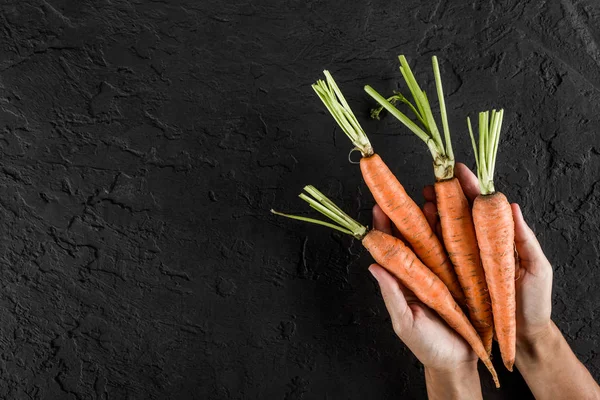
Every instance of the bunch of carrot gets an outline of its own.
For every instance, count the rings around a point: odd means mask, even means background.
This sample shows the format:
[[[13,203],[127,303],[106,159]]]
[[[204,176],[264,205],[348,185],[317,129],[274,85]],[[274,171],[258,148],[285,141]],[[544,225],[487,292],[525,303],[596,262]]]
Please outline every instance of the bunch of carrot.
[[[445,322],[466,340],[491,373],[497,388],[500,384],[490,358],[493,337],[495,332],[505,366],[512,371],[515,355],[515,286],[514,227],[510,205],[504,195],[494,190],[493,178],[504,110],[479,113],[479,141],[476,143],[469,118],[467,123],[474,150],[481,195],[474,201],[472,209],[454,173],[455,164],[440,72],[437,58],[433,57],[433,68],[443,130],[443,141],[426,94],[419,85],[405,57],[400,55],[400,70],[411,94],[413,101],[398,92],[386,99],[368,85],[364,90],[379,103],[380,107],[374,110],[372,116],[378,118],[381,111],[385,109],[425,142],[433,158],[436,201],[440,219],[443,244],[433,231],[421,209],[410,197],[379,155],[375,153],[368,138],[330,73],[324,70],[325,81],[319,79],[313,88],[340,127],[361,154],[360,167],[364,179],[375,200],[392,221],[406,242],[376,230],[369,230],[351,218],[313,186],[304,187],[307,193],[299,196],[313,208],[333,221],[333,223],[301,216],[272,212],[286,217],[327,226],[359,239],[377,262],[393,274],[425,304],[438,313]],[[395,106],[400,101],[416,116],[413,121]]]

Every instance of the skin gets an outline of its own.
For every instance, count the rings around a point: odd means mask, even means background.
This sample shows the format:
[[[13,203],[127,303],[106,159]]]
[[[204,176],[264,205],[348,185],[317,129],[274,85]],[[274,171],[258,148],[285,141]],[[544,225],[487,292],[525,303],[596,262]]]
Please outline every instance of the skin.
[[[443,282],[428,268],[423,264],[411,250],[398,239],[393,236],[378,230],[372,230],[362,239],[362,243],[374,259],[396,278],[421,301],[438,315],[462,338],[466,341],[489,370],[495,385],[499,387],[497,375],[489,356],[483,344],[476,331],[469,321],[466,315],[460,308]]]
[[[583,364],[579,361],[556,326],[551,319],[551,309],[552,267],[543,252],[533,232],[524,221],[520,208],[517,204],[511,204],[515,226],[515,243],[519,258],[516,283],[517,327],[516,365],[537,399],[600,399],[600,388]],[[424,365],[427,392],[430,399],[482,399],[481,388],[477,367],[477,357],[464,340],[453,331],[434,313],[424,305],[407,289],[379,265],[373,264],[368,268],[379,284],[382,295],[397,335]],[[455,168],[455,175],[459,180],[465,194],[471,203],[480,192],[476,176],[463,164],[458,163]],[[427,186],[423,192],[426,201],[423,211],[434,231],[441,237],[441,232],[435,204],[435,192],[433,186]],[[373,227],[388,233],[394,233],[391,222],[379,207],[375,206],[373,210]]]

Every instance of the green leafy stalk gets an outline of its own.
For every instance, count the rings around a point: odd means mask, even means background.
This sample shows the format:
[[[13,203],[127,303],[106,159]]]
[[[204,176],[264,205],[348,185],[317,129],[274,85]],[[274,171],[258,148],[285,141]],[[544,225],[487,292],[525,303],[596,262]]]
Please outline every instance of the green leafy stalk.
[[[487,111],[479,113],[479,142],[477,143],[474,136],[470,118],[466,118],[469,132],[471,139],[477,166],[477,172],[481,194],[486,195],[493,194],[495,191],[493,179],[494,175],[500,135],[504,111],[503,109],[498,111],[492,109],[491,114]]]
[[[312,87],[329,111],[340,127],[364,157],[373,155],[373,149],[368,138],[355,116],[329,71],[325,70],[324,73],[327,81],[318,80]]]
[[[426,143],[433,157],[434,171],[437,180],[445,180],[454,177],[454,159],[441,78],[437,57],[432,57],[432,62],[444,134],[443,141],[426,94],[419,85],[405,57],[400,55],[400,70],[412,96],[414,104],[404,96],[396,91],[394,96],[386,99],[369,86],[365,86],[365,91],[379,103],[380,107],[372,111],[372,116],[378,118],[383,107]],[[416,124],[394,106],[399,101],[407,105],[416,116],[418,120]]]
[[[446,154],[450,159],[454,159],[453,149],[451,142],[451,138],[448,121],[445,103],[440,71],[438,61],[436,56],[432,56],[432,61],[437,92],[440,111],[444,133],[444,137],[446,146]]]
[[[435,141],[419,126],[382,96],[374,89],[371,86],[367,85],[363,89],[380,104],[384,108],[391,114],[399,120],[416,135],[424,141],[428,146],[432,146],[432,152],[440,152],[436,147]]]
[[[422,125],[426,125],[426,122],[422,118],[418,111],[410,101],[404,97],[401,93],[397,91],[393,91],[394,95],[386,99],[389,103],[395,106],[397,103],[399,101],[407,105]],[[381,106],[375,108],[371,110],[371,118],[379,120],[380,118],[380,114],[383,110],[385,106],[379,105]],[[368,87],[373,90],[370,86]]]
[[[424,116],[427,122],[426,128],[428,129],[429,133],[439,147],[444,148],[440,134],[435,121],[425,92],[420,88],[408,63],[404,55],[400,55],[399,58],[401,65],[401,72],[418,107],[421,111],[421,115]]]
[[[310,207],[316,210],[334,222],[334,223],[296,215],[287,214],[271,210],[272,213],[281,216],[306,222],[322,225],[339,231],[352,236],[360,240],[367,234],[367,228],[350,217],[322,193],[313,186],[309,185],[304,187],[304,191],[308,194],[302,193],[298,196],[308,203]]]

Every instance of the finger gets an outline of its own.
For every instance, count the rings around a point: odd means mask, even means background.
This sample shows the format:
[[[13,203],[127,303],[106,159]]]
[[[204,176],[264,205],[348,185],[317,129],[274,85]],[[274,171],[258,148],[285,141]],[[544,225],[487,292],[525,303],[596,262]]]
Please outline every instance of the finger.
[[[456,163],[455,168],[455,176],[459,181],[464,192],[468,200],[472,203],[476,197],[480,194],[480,191],[477,177],[465,164],[461,163]]]
[[[514,248],[515,266],[515,281],[516,281],[520,280],[522,276],[524,271],[521,267],[521,264],[519,254],[516,248],[516,243]]]
[[[422,303],[412,291],[405,286],[403,284],[384,268],[383,267],[384,272],[385,272],[392,276],[396,282],[406,301],[409,306],[413,304],[422,304]]]
[[[397,279],[393,277],[390,273],[377,264],[373,264],[369,267],[369,271],[378,282],[383,299],[393,324],[394,330],[398,336],[402,339],[408,336],[413,325],[413,318],[411,309]]]
[[[432,230],[435,230],[437,223],[439,216],[438,218],[437,208],[435,204],[431,202],[426,202],[423,207],[423,212]]]
[[[428,185],[424,187],[423,192],[423,196],[426,202],[429,202],[436,203],[436,196],[434,187],[432,185]]]
[[[392,233],[392,225],[390,220],[380,207],[376,204],[373,208],[373,227],[378,230],[391,235]]]
[[[515,227],[515,243],[520,263],[520,267],[526,269],[529,274],[536,275],[551,272],[552,268],[543,251],[534,233],[525,222],[520,208],[518,204],[514,203],[511,206],[513,214],[513,218]]]
[[[403,294],[408,305],[410,306],[415,304],[424,305],[416,296],[411,290],[407,288],[400,282],[398,282],[398,285],[400,289]]]

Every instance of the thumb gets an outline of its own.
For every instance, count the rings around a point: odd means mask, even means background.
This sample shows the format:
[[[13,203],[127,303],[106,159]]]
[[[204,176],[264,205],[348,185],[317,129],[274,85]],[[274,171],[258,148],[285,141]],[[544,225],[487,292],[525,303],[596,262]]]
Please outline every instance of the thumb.
[[[552,268],[543,251],[534,233],[527,224],[524,219],[520,208],[518,204],[514,203],[511,206],[513,214],[513,218],[515,227],[515,243],[521,266],[529,273],[533,275],[539,275],[549,272]]]
[[[391,318],[394,330],[398,337],[404,341],[409,337],[413,324],[413,315],[408,303],[396,278],[383,268],[377,264],[373,264],[369,267],[369,271],[378,282],[385,305]]]

